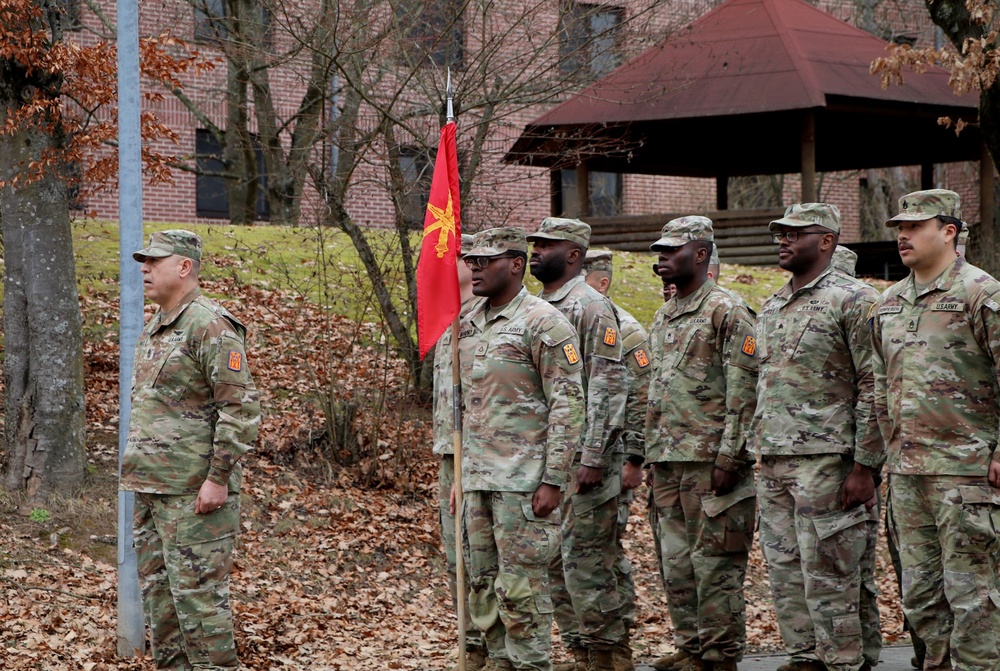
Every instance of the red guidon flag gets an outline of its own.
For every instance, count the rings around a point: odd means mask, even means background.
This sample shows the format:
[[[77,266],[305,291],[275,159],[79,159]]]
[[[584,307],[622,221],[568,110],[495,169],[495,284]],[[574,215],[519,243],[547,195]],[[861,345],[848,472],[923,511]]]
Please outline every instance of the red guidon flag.
[[[424,227],[424,233],[417,271],[417,314],[419,355],[422,360],[460,312],[461,304],[456,264],[461,243],[459,189],[456,137],[456,124],[448,121],[442,129],[432,180]]]

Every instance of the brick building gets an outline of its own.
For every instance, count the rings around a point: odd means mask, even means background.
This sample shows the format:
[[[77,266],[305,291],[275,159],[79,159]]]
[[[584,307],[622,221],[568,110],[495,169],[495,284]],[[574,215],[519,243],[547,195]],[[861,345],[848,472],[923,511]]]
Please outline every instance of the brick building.
[[[396,0],[368,5],[369,27],[398,18],[404,9],[415,19],[398,33],[426,51],[418,73],[422,86],[408,89],[411,100],[392,109],[402,115],[409,109],[426,109],[398,127],[394,149],[383,140],[370,143],[352,176],[345,208],[356,223],[366,226],[391,227],[399,213],[415,222],[421,220],[436,133],[445,61],[454,63],[460,152],[477,140],[479,115],[463,112],[463,87],[485,60],[482,52],[499,44],[511,54],[511,79],[524,78],[530,67],[553,78],[561,88],[555,94],[524,96],[526,104],[507,102],[508,110],[493,122],[482,142],[482,165],[462,207],[466,231],[508,223],[529,227],[551,213],[575,213],[575,172],[511,166],[500,161],[525,125],[573,92],[572,76],[583,83],[664,39],[675,28],[686,24],[718,4],[709,0],[613,0],[609,2],[554,0],[536,5],[520,0],[491,5],[489,17],[456,0]],[[216,62],[216,68],[185,83],[185,102],[170,93],[147,107],[181,135],[179,146],[159,148],[209,172],[221,170],[219,141],[206,127],[206,121],[224,129],[227,122],[227,66],[219,47],[226,38],[225,19],[235,0],[157,0],[140,4],[140,34],[157,34],[166,28]],[[593,214],[644,214],[715,209],[715,180],[591,172],[589,178]],[[281,120],[293,120],[309,84],[310,53],[303,36],[317,27],[309,25],[310,11],[264,0],[258,7],[274,105]],[[174,183],[144,187],[144,216],[148,221],[218,222],[229,221],[222,176],[177,169]],[[922,45],[941,43],[920,0],[881,2],[864,11],[852,0],[819,0],[818,5],[827,12],[887,39]],[[845,241],[860,239],[859,209],[866,190],[882,187],[871,182],[889,179],[884,171],[821,174],[818,198],[839,204],[845,216]],[[784,206],[799,199],[798,174],[769,179],[740,181],[730,187],[730,201]],[[100,16],[79,0],[65,0],[81,42],[113,36],[115,3],[102,0]],[[950,164],[935,168],[936,183],[960,191],[968,218],[976,219],[978,165]],[[326,208],[313,178],[304,190],[301,224],[321,224]],[[337,141],[321,132],[312,150],[312,167],[327,167],[339,160]],[[401,68],[390,73],[382,66],[380,75],[366,74],[373,96],[384,86],[395,92],[404,91],[393,78],[414,73]],[[101,218],[117,218],[117,194],[113,191],[81,205]],[[344,85],[332,70],[322,120],[336,119]],[[399,206],[392,199],[392,175],[386,167],[389,160],[398,160],[404,185]],[[919,185],[919,168],[901,168],[891,176],[911,186]],[[384,119],[371,109],[361,111],[357,126],[374,127]],[[268,219],[267,198],[257,196],[259,219]],[[256,162],[265,181],[266,163],[259,147]],[[251,98],[248,128],[257,133]],[[492,77],[503,78],[494,56]],[[287,150],[293,126],[281,136]],[[490,31],[500,31],[507,39],[491,40]],[[536,50],[534,57],[516,56],[518,51]]]

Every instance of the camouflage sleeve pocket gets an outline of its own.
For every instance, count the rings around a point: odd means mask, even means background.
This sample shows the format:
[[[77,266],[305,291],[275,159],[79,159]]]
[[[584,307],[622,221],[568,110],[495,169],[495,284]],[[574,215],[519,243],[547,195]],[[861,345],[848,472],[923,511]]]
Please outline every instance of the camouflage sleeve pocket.
[[[244,344],[238,338],[226,336],[222,338],[219,345],[218,358],[218,383],[239,386],[247,386],[249,375]]]
[[[555,357],[559,365],[563,370],[572,371],[582,367],[582,356],[575,335],[575,331],[567,321],[552,321],[548,328],[540,334],[540,339],[546,347],[557,350]]]
[[[594,355],[614,360],[621,360],[622,354],[622,345],[618,325],[612,321],[608,320],[602,319],[595,334]]]

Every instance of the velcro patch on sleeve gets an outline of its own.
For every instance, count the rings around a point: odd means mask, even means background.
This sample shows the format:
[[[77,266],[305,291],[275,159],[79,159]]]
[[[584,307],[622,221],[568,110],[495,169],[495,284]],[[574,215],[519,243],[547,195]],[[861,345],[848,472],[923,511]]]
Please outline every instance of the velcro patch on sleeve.
[[[611,327],[606,327],[603,339],[604,344],[610,346],[614,346],[617,341],[617,330]]]
[[[579,362],[579,355],[574,344],[568,343],[562,348],[567,361],[569,364],[573,365]]]
[[[749,335],[745,337],[745,338],[740,351],[749,356],[754,356],[756,349],[756,341],[754,337]]]
[[[645,368],[649,366],[650,362],[647,354],[644,348],[639,348],[632,354],[639,368]]]
[[[230,350],[228,357],[228,369],[234,371],[240,371],[242,368],[242,363],[243,357],[241,352],[234,350]]]

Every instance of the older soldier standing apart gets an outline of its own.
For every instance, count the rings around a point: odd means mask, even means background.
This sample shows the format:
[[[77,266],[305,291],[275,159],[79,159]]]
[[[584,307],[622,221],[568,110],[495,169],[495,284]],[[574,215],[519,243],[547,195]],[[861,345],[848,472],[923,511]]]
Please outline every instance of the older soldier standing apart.
[[[907,620],[927,646],[923,669],[992,670],[1000,666],[1000,586],[997,574],[1000,545],[997,536],[1000,508],[1000,455],[997,451],[1000,399],[997,385],[1000,356],[1000,283],[956,254],[956,237],[963,228],[958,193],[937,189],[910,193],[899,200],[900,213],[886,223],[898,228],[897,239],[902,262],[912,270],[908,277],[887,290],[872,315],[875,360],[876,404],[888,448],[889,498],[902,567],[902,601]]]
[[[834,270],[831,261],[840,231],[839,209],[821,202],[790,205],[783,218],[771,223],[781,268],[791,271],[791,281],[765,302],[756,326],[759,367],[758,400],[752,435],[761,458],[758,498],[760,509],[760,540],[767,563],[780,632],[791,661],[779,668],[786,671],[855,671],[862,667],[862,627],[859,615],[861,580],[859,564],[864,554],[869,527],[878,517],[865,507],[875,504],[873,471],[880,467],[884,450],[872,404],[874,393],[867,314],[878,296],[870,286]]]
[[[435,346],[433,381],[434,404],[433,409],[433,453],[441,456],[439,467],[439,519],[441,526],[441,535],[447,563],[448,582],[453,604],[457,608],[455,514],[453,494],[455,475],[453,428],[454,412],[453,402],[452,335],[450,327],[444,333]],[[486,662],[487,652],[481,633],[476,630],[466,607],[466,671],[480,671]],[[476,300],[472,293],[471,271],[463,261],[464,256],[472,247],[473,235],[462,233],[460,253],[456,262],[463,315]],[[465,595],[468,596],[468,573],[466,573]]]
[[[626,531],[634,489],[643,482],[642,466],[644,459],[644,426],[651,367],[650,362],[648,335],[643,327],[632,315],[612,301],[612,306],[619,321],[623,355],[626,365],[628,386],[624,430],[622,435],[626,457],[622,473],[622,492],[619,497],[617,531],[617,553],[614,569],[621,605],[621,614],[628,638],[635,624],[636,596],[631,564],[625,552],[622,540]],[[608,251],[587,250],[583,270],[585,282],[607,298],[613,277],[612,253]],[[632,671],[634,666],[629,645],[615,646],[614,671]],[[576,663],[564,666],[563,671],[573,671]]]
[[[522,230],[496,227],[478,233],[464,261],[471,267],[473,294],[483,297],[462,318],[460,330],[461,378],[463,393],[463,544],[470,576],[470,610],[474,623],[484,634],[489,652],[485,670],[531,669],[550,671],[552,611],[547,566],[559,552],[561,494],[570,479],[570,468],[584,428],[584,405],[579,344],[571,324],[547,302],[529,295],[522,284],[528,250]]]
[[[590,226],[580,220],[549,217],[543,220],[539,230],[526,237],[534,243],[529,265],[532,274],[544,285],[541,297],[559,309],[575,327],[582,349],[587,420],[583,442],[574,464],[570,493],[563,502],[562,556],[550,567],[556,618],[563,640],[580,666],[595,671],[613,671],[614,648],[620,648],[619,656],[632,656],[622,616],[614,568],[617,541],[618,505],[624,456],[619,434],[623,431],[627,386],[618,321],[610,301],[589,286],[580,275],[590,237]]]
[[[146,298],[160,306],[138,339],[132,388],[132,411],[127,443],[122,463],[121,487],[136,492],[133,527],[141,590],[156,668],[212,670],[239,667],[234,640],[229,584],[234,541],[239,529],[241,460],[256,438],[260,417],[259,396],[248,368],[245,350],[246,328],[225,309],[200,294],[198,282],[203,243],[198,235],[181,229],[152,233],[147,246],[132,255],[141,265]]]
[[[746,433],[754,413],[757,369],[753,314],[741,298],[717,285],[707,276],[714,235],[711,219],[689,215],[668,222],[651,250],[659,252],[660,275],[678,287],[675,296],[657,311],[651,330],[653,372],[646,418],[646,455],[651,465],[658,549],[677,653],[654,661],[654,668],[693,671],[735,671],[746,646],[744,582],[755,522],[755,489]]]

